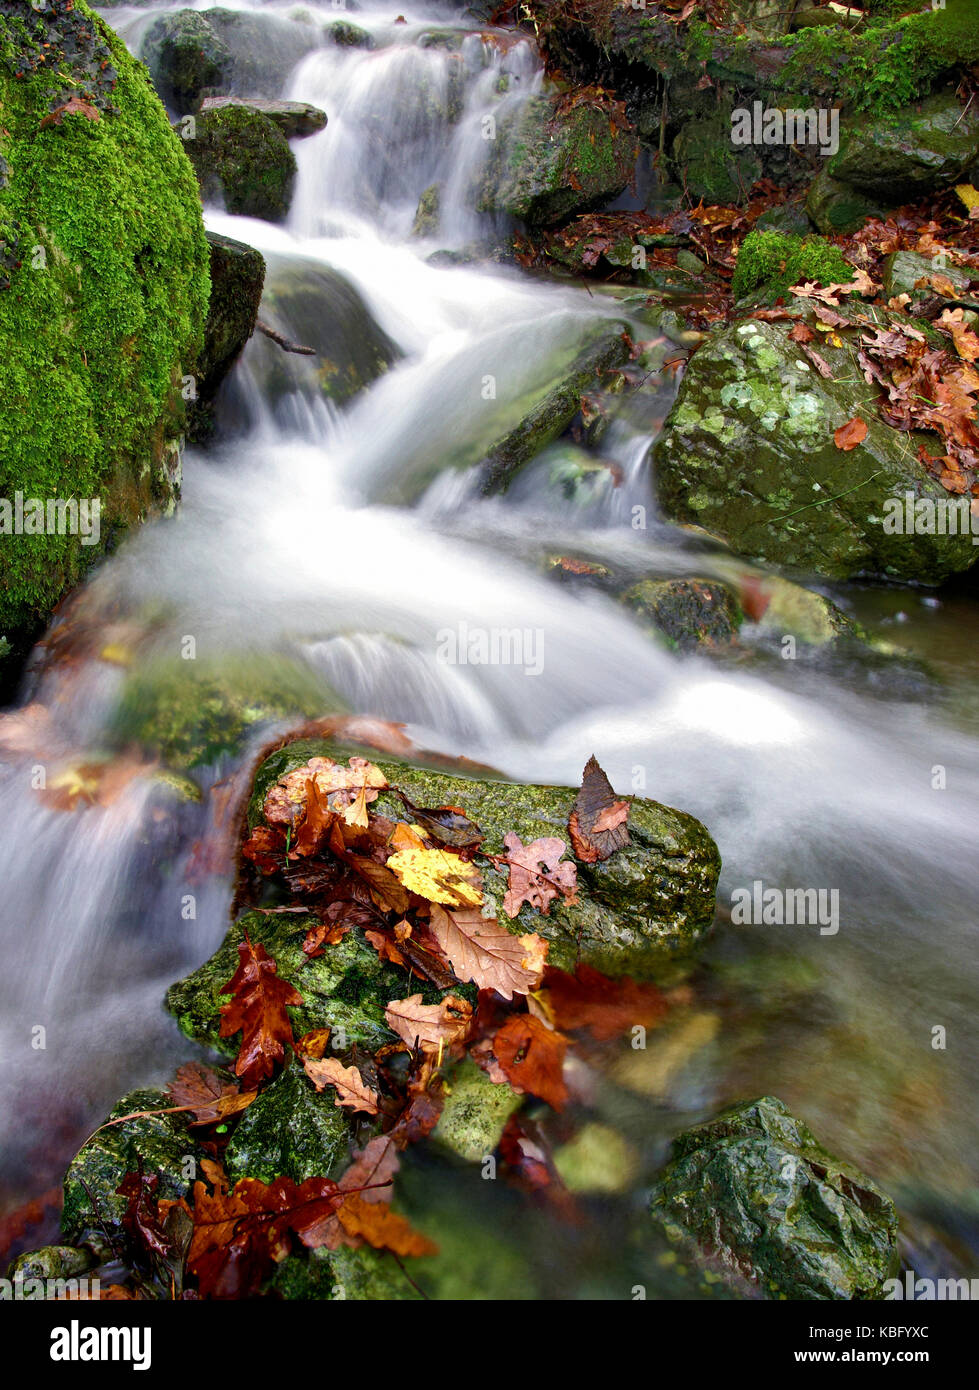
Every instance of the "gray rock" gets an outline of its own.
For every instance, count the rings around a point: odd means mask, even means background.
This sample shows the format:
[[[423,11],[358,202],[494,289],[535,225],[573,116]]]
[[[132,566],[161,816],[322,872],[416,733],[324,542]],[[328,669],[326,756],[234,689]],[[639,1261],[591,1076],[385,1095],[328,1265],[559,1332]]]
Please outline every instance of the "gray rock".
[[[327,126],[327,114],[310,103],[280,99],[245,98],[241,97],[208,97],[203,100],[200,107],[201,113],[231,107],[237,107],[259,112],[273,122],[288,139],[309,137]]]

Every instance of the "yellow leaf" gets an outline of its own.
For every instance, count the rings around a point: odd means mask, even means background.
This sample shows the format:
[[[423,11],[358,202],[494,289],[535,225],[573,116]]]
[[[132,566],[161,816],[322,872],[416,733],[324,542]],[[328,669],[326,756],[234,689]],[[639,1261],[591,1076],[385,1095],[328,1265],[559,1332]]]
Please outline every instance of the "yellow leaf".
[[[979,208],[979,193],[973,185],[969,184],[956,185],[955,191],[971,214],[974,209]]]
[[[393,871],[405,888],[432,902],[453,905],[479,905],[482,901],[478,868],[454,853],[440,849],[412,848],[399,851],[387,860],[387,868]]]

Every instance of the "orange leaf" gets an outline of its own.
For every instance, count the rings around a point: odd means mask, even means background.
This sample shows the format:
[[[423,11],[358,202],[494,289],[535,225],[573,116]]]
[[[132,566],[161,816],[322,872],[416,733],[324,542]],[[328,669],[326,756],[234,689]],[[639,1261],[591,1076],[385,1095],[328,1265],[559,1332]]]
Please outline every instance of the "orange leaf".
[[[859,417],[854,417],[834,432],[834,442],[839,449],[846,452],[853,450],[866,438],[868,431],[866,422]]]

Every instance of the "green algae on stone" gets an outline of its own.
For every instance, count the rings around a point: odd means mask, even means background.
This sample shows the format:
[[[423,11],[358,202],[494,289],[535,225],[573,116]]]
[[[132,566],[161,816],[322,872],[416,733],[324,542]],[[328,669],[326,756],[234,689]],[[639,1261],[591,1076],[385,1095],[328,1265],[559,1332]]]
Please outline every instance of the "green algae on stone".
[[[342,1246],[333,1252],[323,1248],[292,1254],[276,1269],[266,1288],[269,1292],[289,1301],[414,1301],[422,1298],[407,1275],[390,1253],[365,1246],[354,1249]],[[412,1260],[411,1279],[427,1266]]]
[[[814,225],[824,236],[846,234],[859,229],[869,218],[878,217],[882,219],[887,216],[886,209],[879,199],[871,198],[847,184],[833,178],[827,169],[823,168],[810,185],[807,193],[806,210]]]
[[[294,1059],[242,1114],[225,1152],[224,1165],[232,1182],[248,1176],[268,1183],[283,1174],[299,1184],[313,1176],[336,1177],[350,1164],[350,1113],[335,1105],[335,1093],[331,1088],[319,1094]]]
[[[480,1162],[497,1148],[507,1121],[524,1099],[505,1083],[494,1082],[473,1060],[466,1058],[451,1074],[442,1113],[432,1135],[433,1142],[471,1163]]]
[[[429,237],[438,235],[440,220],[441,185],[434,183],[423,191],[419,199],[412,229],[412,237]]]
[[[633,586],[622,595],[622,601],[655,629],[676,651],[689,652],[707,646],[729,645],[736,639],[742,616],[735,594],[722,583],[707,579],[683,579],[663,580],[645,579]]]
[[[690,815],[640,797],[625,797],[630,806],[630,844],[603,863],[578,865],[578,904],[571,906],[559,899],[544,916],[525,903],[512,921],[501,912],[508,877],[497,866],[481,862],[485,898],[499,910],[500,920],[517,935],[535,931],[550,942],[549,962],[569,970],[579,959],[611,973],[647,973],[698,943],[713,924],[720,855],[706,828]],[[391,785],[400,787],[416,807],[461,806],[484,832],[483,850],[500,855],[507,832],[517,833],[525,844],[539,837],[560,836],[567,841],[567,824],[577,789],[476,779],[372,757]],[[272,753],[258,769],[248,811],[249,827],[260,822],[265,794],[278,779],[316,756],[344,757],[364,749],[343,750],[322,740],[301,738]],[[390,791],[381,791],[371,810],[395,820],[405,817],[401,801]]]
[[[102,1248],[108,1235],[118,1234],[128,1201],[116,1192],[127,1172],[136,1172],[141,1164],[146,1174],[157,1174],[159,1181],[155,1196],[173,1199],[190,1196],[200,1159],[207,1156],[196,1144],[183,1113],[145,1115],[101,1129],[90,1137],[71,1161],[65,1179],[61,1231],[69,1242]],[[173,1106],[172,1098],[162,1090],[136,1089],[121,1098],[107,1117],[110,1121],[136,1112],[157,1111]]]
[[[18,656],[58,601],[120,534],[153,512],[172,507],[179,481],[178,437],[183,426],[182,376],[191,369],[200,345],[208,298],[208,259],[200,206],[191,168],[141,65],[131,58],[121,41],[81,1],[53,0],[42,11],[9,2],[0,7],[0,245],[0,391],[5,405],[0,430],[0,498],[99,500],[98,543],[83,545],[81,534],[1,535],[0,633]],[[91,111],[59,112],[71,96],[85,102]]]
[[[479,211],[504,212],[536,225],[547,225],[603,204],[619,195],[632,175],[638,149],[633,133],[617,124],[601,101],[583,102],[567,111],[559,110],[559,97],[542,95],[531,98],[499,131],[478,204]]]
[[[693,356],[654,453],[659,501],[674,520],[696,524],[726,540],[740,555],[837,579],[867,574],[934,585],[973,564],[977,557],[969,535],[902,535],[885,530],[887,500],[910,492],[944,506],[948,496],[917,459],[917,449],[929,436],[904,434],[883,423],[876,411],[877,392],[863,381],[853,344],[841,333],[839,346],[819,344],[833,375],[825,379],[809,364],[783,325],[751,320],[731,323],[715,331]],[[835,446],[834,431],[858,414],[868,423],[867,436],[857,448],[846,453]]]
[[[843,121],[839,151],[826,161],[828,175],[870,197],[897,204],[952,186],[979,156],[979,115],[950,92],[933,96],[890,117]]]
[[[295,157],[287,139],[277,124],[262,112],[247,106],[231,105],[208,109],[195,118],[194,138],[185,141],[188,154],[198,176],[204,201],[221,200],[229,213],[277,222],[284,220],[289,210],[297,169]]]
[[[746,201],[752,185],[762,176],[763,166],[758,150],[753,146],[736,146],[732,143],[730,113],[721,111],[702,119],[684,122],[673,143],[672,157],[678,178],[692,198],[710,205],[740,203]]]
[[[732,1106],[717,1117],[684,1132],[674,1140],[672,1160],[654,1185],[650,1209],[655,1226],[698,1260],[764,1298],[825,1300],[882,1299],[884,1282],[897,1270],[897,1214],[891,1201],[866,1174],[829,1154],[777,1098],[766,1097]]]
[[[43,1280],[49,1285],[40,1296],[45,1299],[69,1297],[73,1291],[77,1296],[79,1289],[79,1280],[94,1264],[93,1251],[60,1245],[43,1247],[20,1255],[14,1259],[7,1270],[6,1277],[13,1282],[21,1282],[26,1286],[29,1280]],[[55,1288],[50,1287],[50,1281],[56,1281]]]

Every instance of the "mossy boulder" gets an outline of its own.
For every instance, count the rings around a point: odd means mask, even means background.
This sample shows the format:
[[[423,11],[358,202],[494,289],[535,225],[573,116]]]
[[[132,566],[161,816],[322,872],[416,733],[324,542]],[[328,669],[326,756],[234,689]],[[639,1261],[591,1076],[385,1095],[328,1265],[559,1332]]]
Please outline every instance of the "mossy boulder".
[[[937,274],[950,281],[955,291],[967,296],[973,278],[979,281],[979,274],[972,278],[969,272],[946,261],[941,268],[932,259],[911,251],[898,251],[887,256],[882,264],[881,273],[882,288],[889,297],[906,293],[915,298],[925,297],[934,291],[930,286],[920,289],[915,288],[919,282]]]
[[[860,228],[868,219],[876,217],[883,219],[887,214],[887,207],[880,198],[871,197],[833,177],[824,167],[810,185],[807,193],[806,211],[819,232],[827,236],[847,234]]]
[[[373,50],[376,46],[376,42],[370,32],[355,24],[345,20],[337,20],[327,24],[325,32],[332,43],[340,47]]]
[[[733,1106],[712,1120],[684,1132],[674,1140],[672,1160],[654,1186],[650,1209],[655,1224],[696,1258],[756,1296],[772,1299],[843,1300],[885,1298],[883,1284],[896,1271],[898,1221],[894,1205],[867,1175],[830,1155],[777,1098],[767,1097]]]
[[[210,294],[203,346],[195,369],[195,398],[189,414],[188,435],[196,442],[205,440],[213,430],[213,402],[218,390],[244,348],[254,329],[262,296],[266,267],[262,254],[249,245],[215,232],[207,232],[210,257]]]
[[[165,1003],[184,1033],[229,1058],[236,1055],[240,1039],[219,1037],[221,1006],[230,998],[221,991],[239,965],[238,947],[246,931],[253,943],[261,943],[277,963],[279,976],[293,984],[303,997],[303,1005],[288,1009],[296,1038],[313,1029],[330,1027],[338,1052],[357,1044],[370,1052],[395,1038],[383,1017],[386,1003],[421,989],[427,1003],[441,999],[440,991],[427,991],[402,971],[380,961],[376,952],[357,927],[318,957],[308,959],[301,947],[316,918],[256,911],[243,914],[231,928],[216,953],[197,970],[168,989]]]
[[[527,101],[510,120],[502,120],[477,205],[481,211],[506,213],[534,225],[550,224],[607,203],[621,193],[632,175],[638,151],[635,135],[625,123],[617,120],[604,101],[597,97],[563,110],[559,96],[540,95]]]
[[[144,32],[139,55],[148,66],[158,91],[171,109],[181,116],[194,109],[202,96],[222,94],[264,98],[278,98],[290,73],[305,55],[321,44],[320,30],[310,21],[257,11],[241,11],[218,7],[204,11],[182,10],[157,18]]]
[[[569,906],[563,901],[553,903],[547,916],[524,904],[513,921],[501,913],[507,878],[495,865],[482,864],[484,896],[500,909],[500,920],[517,934],[536,931],[550,942],[550,962],[571,970],[578,958],[612,973],[650,971],[699,942],[712,925],[720,856],[705,826],[687,814],[643,798],[629,797],[630,844],[602,863],[578,864],[578,904]],[[484,850],[502,854],[504,836],[512,830],[526,843],[543,836],[567,836],[567,822],[577,793],[571,788],[537,786],[474,778],[374,758],[390,785],[400,787],[414,805],[424,807],[459,806],[482,828]],[[321,740],[300,739],[271,754],[257,771],[248,814],[250,826],[260,822],[265,793],[279,778],[315,756],[340,756],[335,748]],[[371,809],[394,820],[404,818],[402,802],[390,791],[381,791]],[[318,959],[307,970],[324,969]]]
[[[360,294],[341,273],[316,261],[269,254],[262,307],[263,321],[291,342],[314,349],[313,356],[288,353],[264,335],[256,335],[247,346],[245,359],[249,369],[273,404],[295,392],[311,399],[322,397],[341,407],[388,369],[401,356],[396,345],[376,323]]]
[[[295,157],[286,137],[276,123],[262,112],[247,105],[228,105],[209,109],[197,116],[194,138],[185,141],[187,151],[198,177],[203,201],[221,201],[232,214],[256,217],[275,222],[284,220],[289,210],[297,169]]]
[[[907,493],[943,504],[948,496],[917,459],[917,445],[928,437],[899,433],[880,420],[857,365],[855,345],[841,332],[838,346],[819,344],[833,375],[825,379],[807,361],[783,325],[751,320],[721,327],[694,353],[654,454],[659,498],[668,516],[722,536],[740,555],[837,579],[867,574],[934,585],[973,564],[977,556],[969,535],[890,535],[884,528],[887,500]],[[834,431],[857,415],[867,422],[867,437],[850,452],[835,447]]]
[[[101,1129],[90,1137],[71,1161],[65,1179],[61,1230],[68,1242],[104,1251],[106,1237],[120,1232],[127,1201],[116,1192],[127,1172],[136,1172],[141,1163],[145,1172],[159,1175],[156,1195],[161,1198],[189,1197],[201,1158],[208,1156],[196,1144],[183,1113],[144,1115]],[[121,1098],[107,1118],[112,1120],[146,1111],[159,1111],[173,1105],[172,1099],[160,1089],[136,1089]]]
[[[288,139],[310,137],[327,126],[327,114],[311,103],[281,99],[251,98],[232,96],[205,97],[200,106],[201,114],[228,108],[242,108],[258,112],[272,121]]]
[[[25,1293],[28,1281],[36,1280],[78,1281],[93,1265],[93,1255],[91,1251],[70,1246],[45,1246],[18,1256],[10,1265],[5,1276],[12,1281],[21,1282],[25,1285]],[[69,1283],[65,1290],[65,1297],[71,1292],[73,1286]],[[46,1291],[41,1297],[49,1297]]]
[[[810,282],[825,285],[850,282],[854,277],[854,269],[845,259],[839,248],[818,236],[801,237],[773,230],[751,231],[740,247],[731,287],[736,300],[748,297],[770,300],[787,297],[790,287]]]
[[[979,156],[979,115],[970,104],[961,103],[953,91],[937,94],[894,115],[875,119],[846,120],[843,124],[838,152],[826,161],[828,175],[872,198],[898,203],[923,196],[954,184]]]
[[[745,202],[754,183],[762,177],[763,167],[759,151],[753,146],[736,146],[732,143],[730,114],[722,111],[701,119],[686,121],[675,136],[672,151],[672,158],[678,180],[693,199],[708,204],[728,204]]]
[[[0,638],[8,639],[8,661],[21,654],[57,602],[112,540],[151,512],[171,508],[179,485],[178,437],[183,425],[182,378],[198,355],[208,300],[208,253],[191,167],[142,68],[84,3],[53,0],[40,11],[10,0],[0,10],[0,388],[5,407],[0,429],[0,532]],[[5,516],[18,492],[26,499],[98,502],[98,525],[84,530],[66,511],[45,534],[15,534],[17,519]]]
[[[169,107],[181,113],[192,110],[205,90],[219,87],[230,73],[234,61],[231,51],[200,12],[190,10],[182,10],[156,18],[145,33],[139,55],[148,68],[157,91]]]
[[[412,235],[416,237],[431,237],[438,234],[440,219],[441,187],[436,182],[424,190],[419,199],[412,228]]]
[[[643,580],[622,594],[622,601],[661,636],[672,649],[689,652],[705,647],[711,648],[728,646],[735,641],[742,618],[736,596],[727,586],[714,580],[695,579]]]
[[[313,1176],[336,1176],[349,1165],[351,1124],[348,1112],[335,1105],[335,1092],[331,1089],[318,1093],[298,1062],[294,1060],[242,1114],[225,1152],[224,1165],[232,1181],[252,1176],[266,1183],[283,1174],[299,1183]]]

